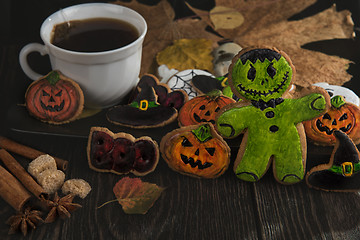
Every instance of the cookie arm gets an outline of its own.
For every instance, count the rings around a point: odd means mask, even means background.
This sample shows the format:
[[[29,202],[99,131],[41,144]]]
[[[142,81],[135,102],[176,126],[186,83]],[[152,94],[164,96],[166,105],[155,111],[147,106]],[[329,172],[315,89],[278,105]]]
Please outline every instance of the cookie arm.
[[[250,109],[249,105],[245,107],[237,107],[231,108],[223,112],[217,117],[216,124],[217,131],[224,137],[227,138],[233,138],[239,135],[247,126],[247,119],[251,119]]]
[[[298,110],[298,114],[292,114],[292,115],[295,119],[296,123],[311,119],[316,117],[326,112],[327,108],[328,108],[328,104],[325,98],[322,94],[317,93],[313,93],[298,99],[293,99],[290,103],[290,107]]]

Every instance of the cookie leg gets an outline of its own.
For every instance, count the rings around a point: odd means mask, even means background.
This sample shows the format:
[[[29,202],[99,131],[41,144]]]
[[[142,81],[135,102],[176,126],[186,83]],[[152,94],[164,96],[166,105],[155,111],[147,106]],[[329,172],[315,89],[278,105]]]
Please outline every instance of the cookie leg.
[[[259,149],[258,149],[254,151],[248,151],[250,150],[245,151],[243,155],[239,154],[238,156],[239,160],[235,162],[234,169],[236,176],[241,179],[246,181],[255,182],[259,180],[265,173],[267,171],[271,155]]]
[[[284,151],[279,151],[279,153],[274,156],[274,174],[278,181],[285,184],[293,184],[299,182],[303,179],[304,175],[304,163],[301,150],[299,146],[297,147],[291,146],[283,147]],[[291,149],[291,151],[287,151],[286,149]]]

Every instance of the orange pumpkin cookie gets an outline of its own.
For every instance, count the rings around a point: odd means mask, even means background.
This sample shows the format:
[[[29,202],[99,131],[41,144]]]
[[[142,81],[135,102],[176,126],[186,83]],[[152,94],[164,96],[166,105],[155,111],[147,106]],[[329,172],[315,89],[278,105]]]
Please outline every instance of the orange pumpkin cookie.
[[[184,126],[200,124],[205,122],[209,122],[215,125],[215,117],[218,111],[228,104],[236,102],[234,99],[222,95],[220,90],[213,90],[207,94],[195,97],[190,100],[184,104],[184,106],[180,109],[178,119],[180,126]]]
[[[25,95],[25,102],[28,113],[41,121],[53,124],[63,124],[75,120],[81,113],[83,109],[84,101],[83,93],[80,87],[77,83],[61,74],[59,71],[53,71],[36,81],[33,82],[28,88]]]
[[[164,159],[170,168],[180,173],[194,177],[207,178],[214,178],[218,177],[224,173],[228,167],[230,160],[230,149],[226,142],[216,132],[212,124],[205,123],[200,125],[193,125],[179,128],[170,132],[163,137],[160,144],[160,150]]]
[[[343,97],[339,95],[331,98],[331,108],[323,115],[314,119],[310,120],[304,122],[304,125],[307,137],[311,140],[316,144],[328,146],[334,145],[336,143],[336,139],[333,133],[336,130],[340,130],[347,134],[356,144],[360,144],[360,108],[354,104],[345,101]]]

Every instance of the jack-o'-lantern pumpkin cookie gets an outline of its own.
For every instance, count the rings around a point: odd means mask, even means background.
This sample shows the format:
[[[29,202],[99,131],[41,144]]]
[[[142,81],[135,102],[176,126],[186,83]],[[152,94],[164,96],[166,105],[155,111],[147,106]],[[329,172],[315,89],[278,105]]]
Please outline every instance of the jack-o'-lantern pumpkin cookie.
[[[104,172],[110,172],[118,174],[123,174],[132,173],[139,176],[145,175],[155,170],[159,160],[159,153],[158,144],[148,136],[144,136],[136,139],[132,135],[123,132],[115,133],[111,132],[109,129],[100,127],[92,127],[89,135],[87,149],[87,155],[89,167],[95,171]]]
[[[33,82],[28,88],[25,95],[25,102],[28,113],[41,121],[53,124],[63,124],[77,119],[83,110],[84,102],[84,95],[79,85],[71,79],[64,76],[58,71],[52,71],[45,76]]]
[[[168,92],[168,89],[153,82],[155,78],[151,75],[147,75],[143,77],[135,95],[135,99],[129,104],[116,106],[108,110],[106,116],[109,121],[115,124],[133,128],[153,128],[163,126],[173,121],[177,118],[178,114],[177,108],[180,108],[183,104],[186,98],[185,93],[181,91],[175,92]],[[161,104],[158,102],[161,101]],[[174,95],[170,94],[174,93]]]
[[[205,178],[214,178],[218,177],[224,173],[228,167],[230,160],[230,149],[226,142],[217,134],[212,124],[205,123],[200,125],[193,125],[179,128],[170,132],[163,137],[160,144],[160,150],[164,159],[170,168],[180,173],[194,177]]]
[[[332,133],[336,139],[336,143],[333,151],[331,155],[329,163],[316,166],[309,171],[306,176],[306,182],[308,186],[319,190],[339,192],[354,192],[360,190],[360,154],[356,146],[346,133],[339,130],[336,130]]]
[[[227,97],[222,94],[220,90],[213,90],[207,94],[198,96],[193,98],[184,104],[184,106],[180,109],[179,113],[178,120],[180,126],[184,126],[200,124],[205,122],[209,122],[215,125],[215,117],[218,111],[225,106],[236,101],[231,98]]]
[[[347,134],[356,144],[360,144],[360,108],[356,105],[351,103],[344,100],[343,96],[338,95],[331,98],[331,108],[324,114],[314,119],[310,120],[304,122],[305,132],[306,130],[306,136],[314,143],[319,145],[330,146],[335,144],[336,139],[333,133],[336,130],[340,130]]]
[[[304,129],[301,121],[312,119],[326,112],[329,106],[329,95],[322,89],[310,89],[299,98],[290,99],[284,98],[289,90],[296,71],[290,59],[285,53],[274,48],[262,47],[260,48],[246,48],[234,57],[233,61],[229,68],[229,84],[234,94],[245,100],[226,106],[219,112],[216,118],[216,128],[223,137],[233,138],[243,133],[244,134],[234,166],[234,171],[237,177],[243,180],[254,182],[262,178],[272,163],[275,179],[279,182],[285,184],[292,184],[301,181],[305,175],[306,152],[306,142]]]

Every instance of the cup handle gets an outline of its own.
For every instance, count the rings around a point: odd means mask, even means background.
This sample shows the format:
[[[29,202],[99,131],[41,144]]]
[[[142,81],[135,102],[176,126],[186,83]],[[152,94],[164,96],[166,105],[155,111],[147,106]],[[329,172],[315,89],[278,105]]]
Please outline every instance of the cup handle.
[[[37,80],[43,76],[44,75],[39,74],[32,70],[28,63],[27,58],[28,54],[32,52],[38,52],[43,56],[48,53],[46,46],[38,43],[31,43],[26,45],[21,49],[21,50],[19,54],[19,59],[20,65],[25,74],[31,79],[33,80]]]

